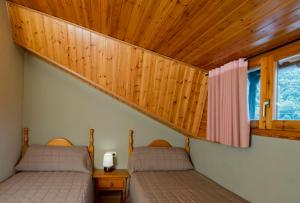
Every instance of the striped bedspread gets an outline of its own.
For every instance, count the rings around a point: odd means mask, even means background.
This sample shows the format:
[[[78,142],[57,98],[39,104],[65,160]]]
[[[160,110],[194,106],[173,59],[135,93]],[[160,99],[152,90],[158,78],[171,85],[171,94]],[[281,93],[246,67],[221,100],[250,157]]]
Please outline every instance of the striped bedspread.
[[[243,203],[247,201],[210,180],[201,174],[193,170],[186,171],[145,172],[134,172],[130,178],[129,201],[132,203],[222,203]]]
[[[22,172],[13,176],[7,180],[0,184],[0,202],[3,203],[61,203],[92,203],[94,199],[93,189],[93,185],[91,175],[87,173],[73,172]]]

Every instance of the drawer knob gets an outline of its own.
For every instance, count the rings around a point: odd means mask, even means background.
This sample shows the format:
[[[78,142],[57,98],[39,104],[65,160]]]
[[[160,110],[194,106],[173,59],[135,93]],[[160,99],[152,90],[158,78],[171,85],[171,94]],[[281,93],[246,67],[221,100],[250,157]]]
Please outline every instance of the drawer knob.
[[[112,181],[110,185],[112,188],[114,185],[114,183]]]

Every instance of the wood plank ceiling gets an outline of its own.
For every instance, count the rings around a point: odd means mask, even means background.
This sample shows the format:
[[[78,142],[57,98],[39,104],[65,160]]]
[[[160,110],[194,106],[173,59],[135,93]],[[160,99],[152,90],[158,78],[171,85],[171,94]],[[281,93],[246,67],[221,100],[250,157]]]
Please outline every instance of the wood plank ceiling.
[[[103,91],[184,134],[199,138],[205,137],[206,117],[207,79],[206,73],[200,69],[159,55],[141,48],[104,36],[67,22],[22,6],[12,3],[8,3],[8,9],[10,16],[12,31],[12,35],[15,42],[45,59],[52,62],[68,72],[76,76]]]
[[[10,0],[14,2],[60,18],[110,36],[156,52],[169,57],[203,68],[210,69],[240,57],[250,57],[300,38],[300,0],[190,0]]]

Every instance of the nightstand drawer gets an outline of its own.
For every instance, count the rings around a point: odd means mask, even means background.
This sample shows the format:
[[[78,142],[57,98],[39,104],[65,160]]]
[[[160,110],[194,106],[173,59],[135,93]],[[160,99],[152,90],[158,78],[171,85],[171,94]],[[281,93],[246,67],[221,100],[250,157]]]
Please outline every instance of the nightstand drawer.
[[[93,173],[93,177],[95,181],[95,185],[96,201],[97,203],[97,199],[101,196],[101,192],[107,191],[108,192],[118,191],[121,192],[121,198],[122,202],[125,202],[126,198],[126,182],[129,175],[126,169],[117,169],[111,172],[105,172],[104,170],[96,169]]]
[[[97,179],[97,187],[100,188],[123,188],[124,184],[123,178],[99,178],[101,179]]]

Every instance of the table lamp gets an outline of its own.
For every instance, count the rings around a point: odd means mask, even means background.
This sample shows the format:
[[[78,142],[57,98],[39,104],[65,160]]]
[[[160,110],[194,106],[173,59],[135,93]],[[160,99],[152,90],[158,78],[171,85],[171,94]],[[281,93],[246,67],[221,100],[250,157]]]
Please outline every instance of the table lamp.
[[[103,163],[104,171],[107,172],[112,172],[114,168],[114,157],[116,156],[116,152],[106,152],[104,155],[103,159]]]

